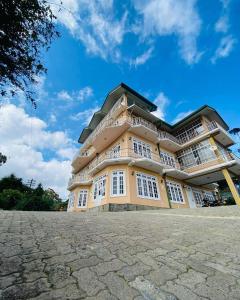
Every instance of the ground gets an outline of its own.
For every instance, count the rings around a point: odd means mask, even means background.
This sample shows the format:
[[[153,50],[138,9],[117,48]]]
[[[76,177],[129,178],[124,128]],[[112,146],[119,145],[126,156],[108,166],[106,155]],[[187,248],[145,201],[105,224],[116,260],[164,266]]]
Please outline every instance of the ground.
[[[132,299],[190,300],[201,299],[240,299],[240,209],[235,207],[188,209],[184,209],[132,212],[91,214],[81,213],[49,212],[26,212],[0,211],[0,299],[89,299],[121,299],[125,300]]]

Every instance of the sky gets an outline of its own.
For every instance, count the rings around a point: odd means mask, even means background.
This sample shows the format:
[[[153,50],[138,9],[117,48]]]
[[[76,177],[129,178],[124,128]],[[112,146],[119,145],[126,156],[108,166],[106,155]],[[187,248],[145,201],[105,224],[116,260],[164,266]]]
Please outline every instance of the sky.
[[[80,146],[77,141],[82,129],[87,125],[93,113],[100,108],[108,92],[122,81],[158,105],[157,116],[170,123],[176,122],[201,106],[207,104],[215,108],[231,127],[240,127],[240,44],[239,0],[213,0],[209,1],[191,0],[131,0],[127,1],[95,0],[62,0],[62,6],[59,10],[60,0],[52,0],[52,9],[57,17],[56,26],[62,37],[53,42],[49,51],[43,54],[43,61],[48,70],[47,74],[38,78],[38,83],[36,87],[37,110],[33,109],[20,92],[14,99],[3,99],[0,109],[0,151],[7,154],[8,162],[0,168],[0,177],[14,173],[25,181],[32,179],[41,182],[45,188],[54,188],[64,200],[67,196],[67,183],[71,173],[71,159]]]

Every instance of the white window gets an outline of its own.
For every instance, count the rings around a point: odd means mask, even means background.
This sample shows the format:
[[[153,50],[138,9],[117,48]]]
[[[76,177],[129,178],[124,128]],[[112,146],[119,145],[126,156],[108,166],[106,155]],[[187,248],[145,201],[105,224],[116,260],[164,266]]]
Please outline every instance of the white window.
[[[68,208],[72,208],[74,205],[74,194],[72,191],[69,195]]]
[[[86,190],[80,190],[78,200],[78,207],[86,207],[87,205],[87,199],[88,191]]]
[[[161,150],[160,154],[160,158],[162,163],[166,165],[171,166],[175,168],[176,164],[175,161],[174,156],[170,155],[169,153],[163,152]]]
[[[167,181],[167,190],[170,201],[178,203],[184,203],[184,201],[182,189],[181,185],[175,182]]]
[[[215,198],[213,194],[214,193],[208,192],[205,191],[204,194],[204,198],[210,202],[214,202],[215,200]]]
[[[204,130],[204,128],[200,119],[197,119],[188,125],[177,132],[176,135],[177,138],[181,144],[185,143],[190,140],[201,134]]]
[[[197,205],[202,206],[202,201],[203,197],[201,191],[193,189],[193,193],[194,199]]]
[[[93,194],[94,200],[95,200],[100,197],[102,198],[105,197],[106,178],[106,175],[102,175],[104,176],[101,176],[95,179],[94,184],[93,190]]]
[[[121,150],[120,145],[116,145],[116,146],[112,148],[111,154],[111,158],[116,158],[120,157],[120,148]]]
[[[135,153],[141,156],[146,157],[151,159],[151,147],[150,145],[143,142],[139,140],[133,139],[133,149],[134,153]]]
[[[137,191],[138,197],[152,199],[160,199],[158,188],[157,179],[156,177],[152,176],[142,173],[137,173],[136,175]]]
[[[122,196],[126,195],[125,180],[125,172],[121,170],[117,170],[119,171],[113,171],[112,173],[111,190],[111,196]]]
[[[192,146],[186,149],[182,150],[177,153],[177,157],[180,164],[183,168],[187,168],[205,163],[206,162],[216,159],[216,155],[215,154],[213,150],[212,152],[211,146],[208,140],[205,140]]]

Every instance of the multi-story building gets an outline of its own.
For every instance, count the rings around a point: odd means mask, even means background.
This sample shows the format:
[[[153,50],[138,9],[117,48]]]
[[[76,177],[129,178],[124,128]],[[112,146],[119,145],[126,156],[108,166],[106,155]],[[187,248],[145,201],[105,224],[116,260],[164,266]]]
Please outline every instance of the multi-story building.
[[[216,182],[225,178],[236,202],[240,203],[238,193],[232,181],[232,176],[240,174],[240,160],[227,149],[235,143],[227,132],[228,126],[215,109],[205,105],[176,124],[171,125],[156,117],[153,112],[157,110],[157,106],[126,85],[122,83],[108,94],[100,110],[94,114],[88,126],[84,128],[78,141],[83,145],[72,160],[73,173],[68,185],[68,190],[70,191],[68,211],[83,211],[97,207],[103,210],[162,208],[198,207],[202,205],[203,198],[214,199],[216,196],[217,188]]]

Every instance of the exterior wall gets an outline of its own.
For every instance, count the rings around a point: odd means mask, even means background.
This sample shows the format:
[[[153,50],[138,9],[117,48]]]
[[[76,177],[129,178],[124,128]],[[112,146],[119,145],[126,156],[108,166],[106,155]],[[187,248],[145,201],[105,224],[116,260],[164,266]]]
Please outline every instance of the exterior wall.
[[[169,208],[169,206],[167,194],[163,178],[158,174],[138,167],[129,167],[129,178],[130,198],[131,198],[130,203],[135,204],[151,206],[163,207],[164,208]],[[155,176],[157,179],[158,190],[160,195],[160,199],[158,200],[146,199],[142,198],[137,195],[137,185],[136,172],[144,173],[145,174]]]
[[[171,202],[171,208],[185,208],[189,207],[189,203],[187,193],[187,185],[203,192],[212,190],[198,186],[191,185],[183,181],[170,177],[163,178],[162,176],[157,173],[132,165],[130,166],[126,164],[118,164],[106,167],[93,176],[93,182],[98,176],[106,175],[106,181],[105,196],[102,200],[100,205],[115,204],[121,204],[142,205],[152,207],[169,208],[169,202],[165,183],[165,179],[175,182],[180,184],[182,188],[184,203],[177,203]],[[102,151],[98,154],[100,155],[113,149],[116,145],[120,145],[120,148],[123,154],[127,156],[128,151],[133,148],[133,140],[134,138],[150,145],[153,159],[160,162],[159,152],[157,144],[126,129],[126,131],[110,144],[105,147],[105,148],[101,146]],[[160,196],[160,200],[155,200],[142,198],[137,195],[136,172],[139,172],[154,176],[156,177]],[[80,185],[71,190],[74,194],[74,207],[67,210],[76,212],[85,211],[96,206],[93,199],[94,187],[94,183],[91,185]],[[125,183],[126,195],[122,196],[111,196],[111,175],[114,170],[125,170]],[[190,173],[202,170],[221,163],[224,161],[220,158],[215,157],[217,159],[183,170],[186,172]],[[88,191],[87,204],[86,208],[77,208],[79,191],[84,189]],[[119,114],[113,114],[113,119],[120,122],[128,120],[129,114],[127,109]],[[163,147],[159,144],[160,151],[168,153],[176,159],[176,154]],[[202,116],[202,123],[207,132],[208,129],[207,124],[209,121],[206,117]],[[91,153],[96,151],[97,145],[88,145],[85,150],[89,150]],[[78,174],[84,173],[88,174],[90,161],[89,164],[79,171]],[[99,138],[99,141],[104,145],[104,141]],[[206,135],[208,139],[210,136]],[[110,118],[106,118],[108,121]]]

